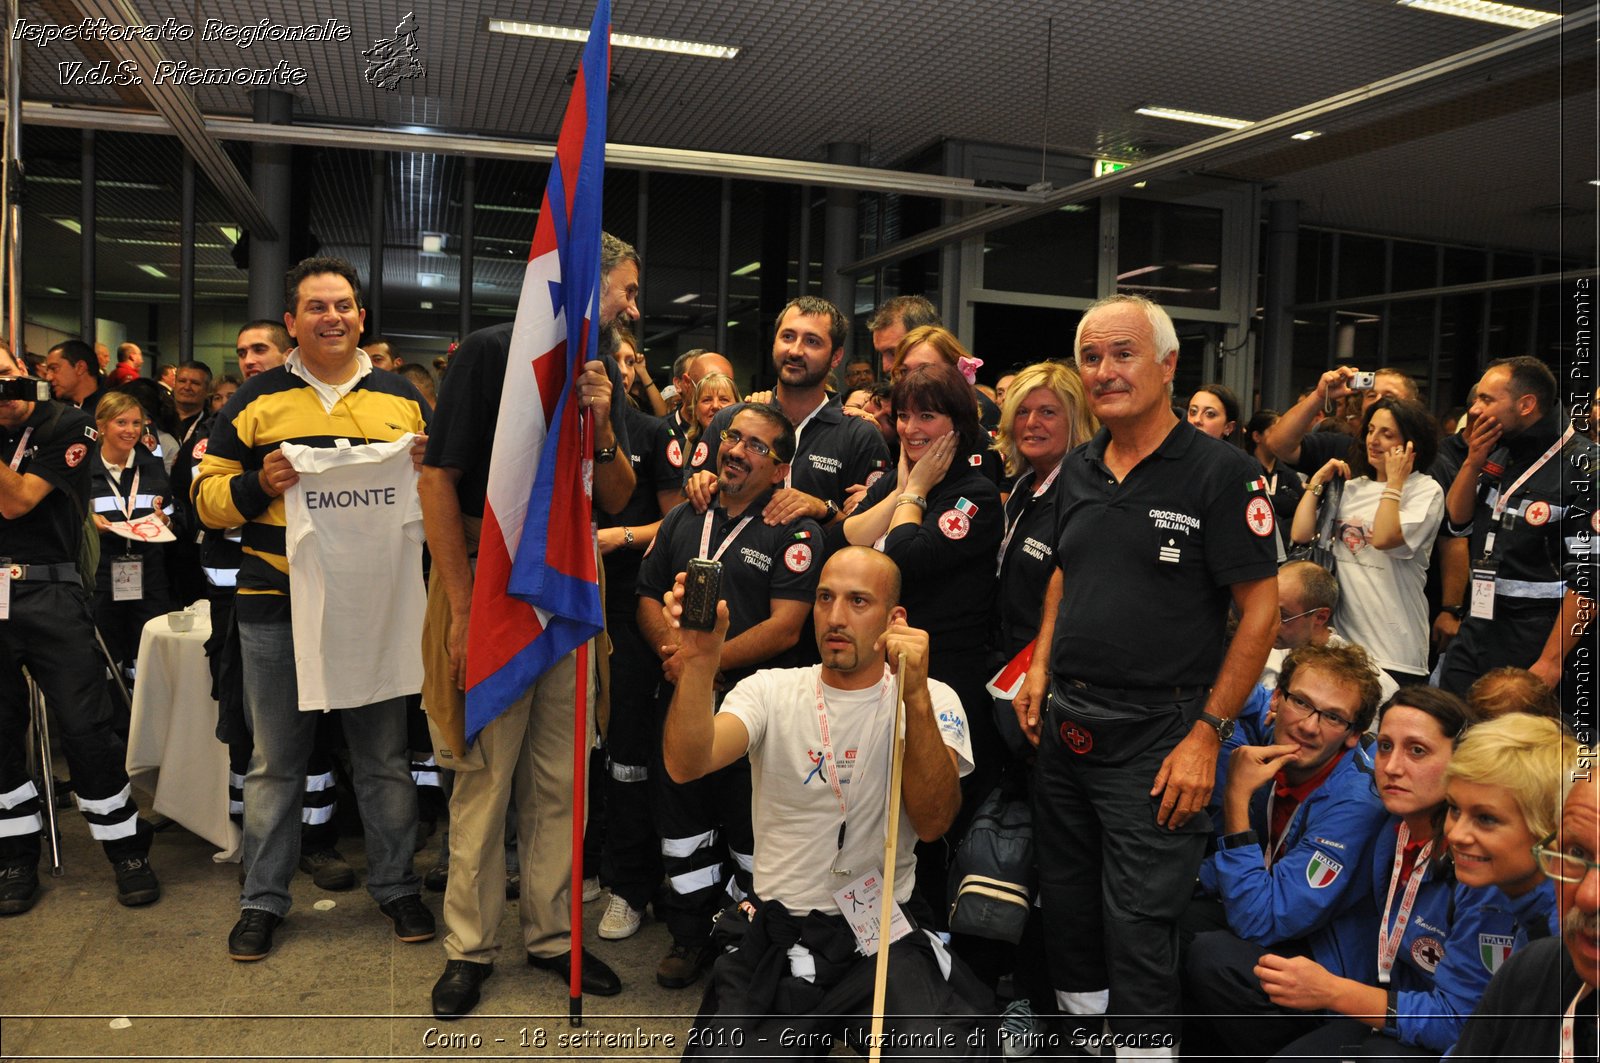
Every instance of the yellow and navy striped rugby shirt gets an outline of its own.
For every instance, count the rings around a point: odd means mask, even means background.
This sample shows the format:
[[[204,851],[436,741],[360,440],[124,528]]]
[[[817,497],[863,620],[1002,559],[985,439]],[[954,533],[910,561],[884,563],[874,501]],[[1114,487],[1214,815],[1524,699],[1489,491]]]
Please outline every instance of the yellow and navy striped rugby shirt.
[[[242,525],[243,558],[239,573],[236,606],[240,620],[262,622],[290,620],[285,505],[283,497],[271,497],[262,489],[258,474],[265,456],[285,441],[316,447],[331,447],[346,439],[351,445],[391,441],[409,432],[426,433],[428,423],[421,397],[409,381],[395,373],[373,369],[362,355],[363,376],[328,412],[307,380],[282,366],[248,380],[214,420],[207,448],[196,473],[192,490],[196,510],[207,527],[226,528]]]

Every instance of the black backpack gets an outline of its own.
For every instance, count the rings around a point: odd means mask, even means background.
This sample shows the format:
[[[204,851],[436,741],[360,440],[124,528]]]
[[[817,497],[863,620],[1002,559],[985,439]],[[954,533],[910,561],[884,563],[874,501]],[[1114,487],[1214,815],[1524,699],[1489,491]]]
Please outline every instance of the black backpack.
[[[949,873],[950,931],[1016,943],[1022,941],[1037,887],[1037,878],[1030,802],[1026,796],[1009,797],[998,787],[982,802],[952,860]]]

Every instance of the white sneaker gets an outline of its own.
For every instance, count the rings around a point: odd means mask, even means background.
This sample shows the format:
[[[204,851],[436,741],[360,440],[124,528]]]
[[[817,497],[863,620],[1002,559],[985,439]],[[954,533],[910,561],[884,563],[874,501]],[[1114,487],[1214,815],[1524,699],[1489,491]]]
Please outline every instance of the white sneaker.
[[[620,940],[628,938],[637,932],[641,926],[642,910],[633,909],[621,896],[613,894],[598,926],[599,937],[608,940]]]
[[[582,887],[582,899],[584,903],[592,902],[601,896],[602,891],[598,877],[588,877],[583,880]]]

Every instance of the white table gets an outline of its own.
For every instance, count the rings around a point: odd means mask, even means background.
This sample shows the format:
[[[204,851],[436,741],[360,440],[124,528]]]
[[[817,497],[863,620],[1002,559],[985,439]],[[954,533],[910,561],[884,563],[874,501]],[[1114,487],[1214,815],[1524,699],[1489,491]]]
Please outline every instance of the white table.
[[[194,629],[182,633],[171,630],[166,614],[148,621],[142,632],[138,654],[126,764],[127,772],[136,785],[153,794],[153,811],[168,817],[222,849],[214,858],[219,862],[237,860],[241,833],[228,816],[228,748],[215,737],[218,708],[211,694],[211,675],[203,647],[211,632],[208,602],[197,602]]]

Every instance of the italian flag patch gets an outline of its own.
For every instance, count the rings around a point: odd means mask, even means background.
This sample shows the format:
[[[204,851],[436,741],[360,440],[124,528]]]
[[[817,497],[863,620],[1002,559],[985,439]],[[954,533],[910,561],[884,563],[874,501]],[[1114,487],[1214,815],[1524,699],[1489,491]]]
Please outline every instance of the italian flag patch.
[[[1335,882],[1344,866],[1319,850],[1314,852],[1307,865],[1305,874],[1308,884],[1315,889],[1325,888]]]
[[[1246,483],[1245,488],[1248,492],[1259,492],[1266,493],[1268,490],[1268,481],[1263,477],[1259,477]]]
[[[970,519],[975,515],[978,510],[977,506],[965,497],[960,497],[954,505],[954,508],[962,513]]]

